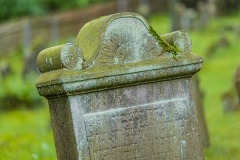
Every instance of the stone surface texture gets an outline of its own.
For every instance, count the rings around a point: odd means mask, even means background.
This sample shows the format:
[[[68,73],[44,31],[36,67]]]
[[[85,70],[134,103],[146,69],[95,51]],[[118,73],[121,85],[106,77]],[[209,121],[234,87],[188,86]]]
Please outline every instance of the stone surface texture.
[[[234,82],[235,88],[237,91],[238,101],[239,107],[240,105],[240,65],[238,65],[235,73]]]
[[[155,160],[164,159],[179,160],[204,160],[196,113],[194,96],[191,77],[202,68],[202,58],[192,53],[190,36],[182,30],[157,37],[150,32],[150,26],[143,17],[135,13],[120,13],[112,15],[101,17],[86,24],[80,31],[74,44],[65,44],[43,50],[38,56],[38,67],[41,73],[36,85],[40,94],[48,99],[58,160],[68,159],[89,160]],[[177,53],[172,53],[166,47],[176,48]]]
[[[210,143],[208,130],[205,116],[203,103],[204,99],[204,94],[200,87],[200,81],[198,76],[196,75],[194,75],[192,79],[193,79],[193,84],[195,99],[196,111],[198,119],[199,124],[199,128],[202,142],[203,146],[206,148],[210,147]]]

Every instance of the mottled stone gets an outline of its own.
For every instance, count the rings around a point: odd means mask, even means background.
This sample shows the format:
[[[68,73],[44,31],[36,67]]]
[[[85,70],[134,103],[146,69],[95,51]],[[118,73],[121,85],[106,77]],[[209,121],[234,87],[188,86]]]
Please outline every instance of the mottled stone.
[[[240,65],[238,65],[236,70],[234,79],[235,85],[236,91],[237,89],[238,103],[240,107]]]
[[[194,76],[193,77],[193,85],[195,97],[196,111],[198,119],[199,124],[199,128],[202,142],[203,146],[207,148],[210,147],[209,133],[208,132],[207,125],[205,117],[203,102],[204,98],[204,94],[200,87],[200,83],[199,79],[197,75],[196,75]]]
[[[239,95],[240,91],[239,93],[240,85],[239,81],[240,77],[239,79],[240,71],[240,66],[238,66],[236,70],[234,80],[234,84],[229,90],[225,91],[222,95],[222,102],[223,110],[225,113],[230,112],[235,112],[240,110],[240,107],[239,103],[240,105],[239,101],[240,99],[239,97],[240,93]]]
[[[88,23],[80,30],[75,44],[62,45],[47,49],[41,52],[38,57],[38,66],[41,73],[36,85],[40,94],[48,99],[53,127],[56,148],[58,159],[101,160],[156,160],[163,159],[200,160],[204,159],[201,142],[199,136],[191,79],[192,75],[200,70],[202,65],[202,58],[191,52],[191,41],[187,33],[180,31],[161,36],[151,33],[151,28],[144,18],[135,13],[121,13],[113,15],[102,17]]]

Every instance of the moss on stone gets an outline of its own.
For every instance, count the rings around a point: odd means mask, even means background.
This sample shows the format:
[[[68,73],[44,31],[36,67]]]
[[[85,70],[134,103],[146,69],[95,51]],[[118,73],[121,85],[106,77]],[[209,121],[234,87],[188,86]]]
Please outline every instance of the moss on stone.
[[[78,34],[75,44],[79,46],[81,49],[83,53],[83,57],[85,58],[85,63],[83,67],[83,68],[87,68],[93,61],[97,56],[99,52],[102,47],[105,36],[106,31],[108,26],[113,20],[121,18],[125,18],[130,17],[138,19],[147,27],[148,27],[148,22],[140,15],[136,13],[127,12],[119,13],[111,15],[106,16],[102,16],[85,24],[81,29]]]
[[[163,47],[163,51],[169,52],[172,53],[174,58],[176,58],[176,55],[178,55],[178,52],[181,52],[180,48],[176,45],[175,44],[171,45],[165,41],[163,37],[159,36],[155,30],[150,26],[150,30],[149,31],[152,36],[157,40],[159,45]]]

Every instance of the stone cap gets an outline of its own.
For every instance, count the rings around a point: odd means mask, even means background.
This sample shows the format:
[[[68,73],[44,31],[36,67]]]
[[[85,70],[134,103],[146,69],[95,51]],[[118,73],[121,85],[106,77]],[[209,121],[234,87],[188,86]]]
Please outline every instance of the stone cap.
[[[183,31],[178,31],[162,35],[158,35],[141,15],[134,13],[119,13],[114,15],[104,16],[92,21],[83,26],[78,35],[75,43],[69,43],[49,48],[44,50],[38,55],[37,62],[38,67],[41,74],[36,84],[40,95],[47,97],[77,94],[139,84],[191,76],[195,73],[200,70],[203,61],[201,57],[191,53],[191,41],[189,35]]]

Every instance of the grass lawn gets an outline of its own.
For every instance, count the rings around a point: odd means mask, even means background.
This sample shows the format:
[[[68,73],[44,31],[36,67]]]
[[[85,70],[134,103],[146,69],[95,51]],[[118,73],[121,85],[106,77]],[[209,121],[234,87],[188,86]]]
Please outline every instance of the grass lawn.
[[[45,160],[51,160],[56,159],[52,130],[51,130],[49,113],[47,107],[33,110],[28,110],[24,109],[0,114],[0,160],[36,160],[40,159]]]
[[[230,43],[228,48],[219,47],[211,57],[207,58],[206,53],[208,52],[208,48],[220,38],[220,30],[225,26],[234,24],[240,26],[239,14],[234,17],[217,18],[210,22],[206,29],[203,31],[193,31],[189,32],[193,43],[193,52],[194,52],[204,57],[204,62],[202,70],[199,73],[201,87],[205,95],[204,106],[210,137],[211,147],[205,150],[205,156],[207,160],[240,160],[240,112],[232,113],[224,113],[221,101],[221,97],[223,93],[233,87],[233,76],[236,68],[240,60],[240,36],[231,31],[227,31],[225,34]],[[28,159],[41,160],[48,160],[56,159],[55,151],[52,133],[50,126],[49,114],[47,106],[42,108],[34,110],[18,110],[0,114],[0,160],[23,160]],[[161,34],[169,32],[169,20],[167,16],[157,14],[151,17],[150,22],[153,28]]]

